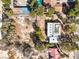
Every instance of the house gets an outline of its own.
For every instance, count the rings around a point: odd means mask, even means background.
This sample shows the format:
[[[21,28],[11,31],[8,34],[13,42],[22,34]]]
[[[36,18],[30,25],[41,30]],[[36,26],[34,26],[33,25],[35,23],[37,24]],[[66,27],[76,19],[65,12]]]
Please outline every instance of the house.
[[[59,39],[58,41],[60,34],[61,36],[61,24],[58,22],[48,22],[47,25],[47,36],[49,40],[49,43],[58,43]]]
[[[12,9],[14,14],[17,15],[28,15],[30,12],[28,5],[29,0],[11,0],[11,2],[10,6]]]
[[[76,1],[74,0],[43,0],[44,5],[49,5],[54,8],[56,12],[61,12],[59,13],[63,12],[63,9],[69,7],[68,3],[71,3]],[[65,4],[65,6],[62,5]]]
[[[48,55],[49,55],[48,59],[61,59],[60,56],[59,52],[58,52],[57,48],[49,48],[48,51]]]
[[[75,2],[75,0],[43,0],[44,5],[45,4],[49,4],[53,7],[57,4],[59,3],[60,4],[72,2]]]

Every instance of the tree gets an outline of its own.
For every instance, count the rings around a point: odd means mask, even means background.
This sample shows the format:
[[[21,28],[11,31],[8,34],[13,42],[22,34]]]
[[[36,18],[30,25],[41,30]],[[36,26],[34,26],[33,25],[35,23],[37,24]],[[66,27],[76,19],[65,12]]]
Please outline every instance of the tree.
[[[9,7],[11,0],[2,0],[3,4],[4,2],[4,7]]]
[[[10,8],[5,8],[4,10],[6,15],[9,17],[13,15],[13,10]]]
[[[31,3],[29,5],[32,9],[35,4],[36,0],[31,0]]]
[[[3,0],[1,1],[5,4],[9,4],[11,0]]]
[[[35,9],[31,11],[30,15],[34,17],[34,16],[39,15],[37,16],[42,16],[44,13],[44,7],[42,6],[40,6]]]
[[[78,45],[74,42],[63,42],[59,44],[61,49],[65,51],[70,51],[77,50],[78,49]]]
[[[75,7],[72,8],[68,11],[68,15],[71,16],[75,16],[79,15],[79,1],[77,0],[76,0]]]
[[[54,13],[55,12],[53,8],[51,6],[48,10],[47,15],[48,17],[52,17],[52,16]]]
[[[76,25],[77,24],[73,23],[69,25],[71,26],[70,27],[69,31],[71,32],[75,32],[76,30]]]
[[[45,38],[44,37],[42,34],[41,29],[38,27],[36,27],[35,32],[35,36],[37,36],[40,41],[44,41]]]
[[[13,11],[11,10],[7,10],[6,12],[7,16],[12,16],[13,15]]]
[[[35,10],[37,15],[42,16],[44,13],[44,7],[42,6],[40,6]]]
[[[10,19],[6,22],[7,21],[3,22],[2,27],[2,32],[3,40],[6,44],[11,43],[11,40],[15,40],[13,39],[17,38],[17,36],[15,32],[15,25],[13,24],[15,24],[13,20],[14,19]],[[5,20],[6,20],[6,19],[5,18]]]
[[[66,24],[64,28],[65,30],[65,32],[72,33],[70,32],[75,32],[76,30],[76,24],[74,23],[70,23],[72,24]]]

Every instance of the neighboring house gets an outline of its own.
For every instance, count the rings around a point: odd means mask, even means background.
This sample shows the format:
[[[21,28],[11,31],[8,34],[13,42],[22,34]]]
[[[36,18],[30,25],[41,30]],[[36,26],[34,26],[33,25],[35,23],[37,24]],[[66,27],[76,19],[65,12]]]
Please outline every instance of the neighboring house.
[[[61,24],[58,22],[48,22],[47,25],[47,34],[49,41],[49,43],[58,43],[59,39],[60,34],[61,36]]]
[[[57,48],[49,48],[48,51],[49,58],[47,59],[61,59],[60,56],[59,52],[58,52]]]
[[[71,3],[76,1],[74,0],[43,0],[44,5],[50,5],[52,8],[53,6],[56,12],[61,12],[59,13],[63,12],[64,7],[66,10],[67,6],[69,7],[68,3]]]

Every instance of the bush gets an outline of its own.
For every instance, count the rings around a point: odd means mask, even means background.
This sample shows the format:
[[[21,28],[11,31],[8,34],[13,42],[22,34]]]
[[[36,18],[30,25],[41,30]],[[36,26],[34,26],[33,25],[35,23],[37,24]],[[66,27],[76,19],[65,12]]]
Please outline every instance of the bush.
[[[38,39],[41,41],[44,41],[45,40],[44,36],[43,36],[40,28],[38,27],[36,27],[35,30],[35,36],[39,38]]]
[[[10,4],[10,1],[12,0],[3,0],[1,1],[5,4]]]
[[[8,8],[10,4],[11,0],[3,0],[1,1],[5,4],[3,6]]]

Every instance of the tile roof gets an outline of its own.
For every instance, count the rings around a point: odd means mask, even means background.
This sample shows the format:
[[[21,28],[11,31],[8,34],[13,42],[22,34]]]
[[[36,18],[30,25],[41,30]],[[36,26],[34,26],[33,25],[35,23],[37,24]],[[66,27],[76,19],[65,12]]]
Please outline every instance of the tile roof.
[[[63,8],[62,4],[56,4],[54,7],[54,8],[56,12],[60,12],[61,13]]]
[[[56,59],[60,59],[60,55],[57,49],[58,48],[49,48],[48,51],[51,57],[51,58],[49,56],[49,59]]]

